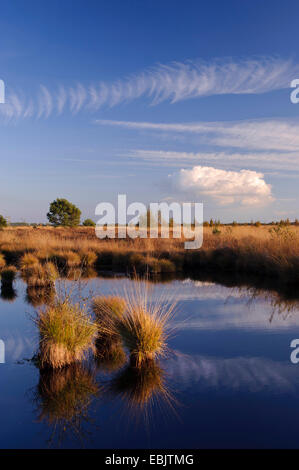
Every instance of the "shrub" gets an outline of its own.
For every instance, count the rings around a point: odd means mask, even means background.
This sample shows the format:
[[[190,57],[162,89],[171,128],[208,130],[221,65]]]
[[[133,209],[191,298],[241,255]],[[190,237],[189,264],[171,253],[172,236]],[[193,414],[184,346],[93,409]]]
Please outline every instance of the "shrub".
[[[7,227],[7,221],[1,214],[0,217],[0,229]]]
[[[40,332],[40,342],[39,359],[41,367],[59,368],[77,361],[82,361],[85,357],[87,352],[93,348],[95,338],[97,332],[97,328],[84,308],[77,303],[72,304],[68,298],[62,301],[58,299],[55,303],[40,310],[35,320]]]
[[[82,225],[84,226],[91,227],[95,227],[96,225],[96,224],[92,219],[88,218],[86,219],[85,219]]]
[[[221,232],[218,227],[219,226],[214,226],[213,230],[212,231],[213,235],[220,235],[221,233]]]

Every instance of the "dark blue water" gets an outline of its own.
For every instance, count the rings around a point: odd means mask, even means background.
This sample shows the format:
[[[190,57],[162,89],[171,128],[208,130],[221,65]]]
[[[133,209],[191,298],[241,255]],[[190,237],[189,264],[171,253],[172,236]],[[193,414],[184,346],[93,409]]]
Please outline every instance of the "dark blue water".
[[[169,342],[172,353],[144,378],[134,376],[126,367],[112,371],[106,366],[89,362],[72,371],[62,371],[46,377],[41,376],[38,368],[30,361],[38,347],[38,333],[31,317],[35,309],[26,299],[26,286],[20,281],[15,282],[16,298],[0,299],[0,338],[5,342],[5,363],[0,365],[0,448],[90,447],[95,448],[274,448],[299,447],[298,433],[299,413],[299,366],[290,362],[290,340],[299,337],[299,310],[295,303],[280,303],[278,296],[261,294],[254,296],[244,289],[231,289],[215,284],[187,280],[153,285],[152,297],[162,292],[177,299],[176,332]],[[83,289],[94,294],[114,293],[121,285],[133,281],[121,280],[94,279]],[[83,396],[65,392],[78,383],[87,386]]]

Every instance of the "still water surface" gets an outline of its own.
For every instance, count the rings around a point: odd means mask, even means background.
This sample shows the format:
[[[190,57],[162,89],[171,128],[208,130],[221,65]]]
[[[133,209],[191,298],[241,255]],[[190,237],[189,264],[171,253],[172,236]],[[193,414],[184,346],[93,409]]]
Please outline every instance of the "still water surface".
[[[255,295],[244,288],[228,288],[217,284],[186,279],[165,284],[155,283],[152,288],[153,297],[163,292],[177,299],[177,313],[174,321],[177,330],[169,342],[172,353],[152,370],[146,371],[142,377],[124,365],[118,370],[107,364],[93,362],[55,373],[42,374],[29,359],[37,352],[38,334],[31,317],[35,309],[22,281],[15,282],[15,292],[3,293],[0,302],[0,338],[5,342],[5,363],[0,365],[0,448],[46,448],[50,447],[81,448],[266,448],[299,447],[298,429],[299,419],[299,365],[290,363],[291,340],[299,337],[299,308],[297,302],[281,303],[276,295],[259,293]],[[88,294],[110,294],[131,281],[124,279],[110,279],[98,278],[90,280],[84,288]]]

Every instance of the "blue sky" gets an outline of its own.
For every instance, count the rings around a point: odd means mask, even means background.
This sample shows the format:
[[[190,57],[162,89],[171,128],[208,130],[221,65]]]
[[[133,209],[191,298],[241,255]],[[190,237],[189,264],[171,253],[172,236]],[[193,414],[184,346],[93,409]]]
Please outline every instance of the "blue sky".
[[[49,203],[57,197],[66,197],[81,208],[84,217],[94,217],[95,206],[102,201],[116,202],[117,193],[127,193],[128,202],[195,201],[204,203],[204,217],[225,220],[273,220],[297,217],[299,158],[299,106],[290,102],[290,80],[299,78],[298,25],[299,4],[295,1],[160,1],[151,0],[93,1],[13,1],[1,4],[0,27],[0,77],[6,85],[6,104],[0,104],[0,152],[1,157],[0,212],[12,220],[45,221]]]

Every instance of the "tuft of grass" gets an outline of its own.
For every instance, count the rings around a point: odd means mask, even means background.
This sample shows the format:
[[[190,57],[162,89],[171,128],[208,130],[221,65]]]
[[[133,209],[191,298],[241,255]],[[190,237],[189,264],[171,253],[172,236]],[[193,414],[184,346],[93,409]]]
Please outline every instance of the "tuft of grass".
[[[21,272],[23,278],[27,283],[28,287],[39,287],[52,286],[58,278],[59,274],[55,266],[52,262],[48,262],[43,265],[39,261],[36,265],[24,268]]]
[[[81,265],[81,259],[79,254],[73,251],[69,251],[64,253],[64,258],[65,256],[67,266],[70,267],[77,267]]]
[[[59,251],[51,253],[50,257],[50,261],[51,261],[61,269],[80,267],[81,265],[81,258],[79,254],[73,251],[69,250],[67,251]]]
[[[126,302],[122,297],[116,296],[99,296],[93,299],[92,308],[95,315],[98,329],[98,334],[95,345],[96,345],[96,360],[99,366],[107,370],[115,370],[120,368],[126,361],[126,355],[122,345],[121,339],[117,330],[117,324],[123,316],[126,308]]]
[[[57,279],[58,279],[59,275],[59,274],[54,264],[50,262],[48,262],[43,265],[44,270],[44,278],[47,283],[54,284]]]
[[[97,327],[93,322],[85,307],[83,307],[78,303],[72,304],[68,298],[61,300],[57,299],[55,303],[39,310],[38,314],[35,321],[39,329],[40,337],[40,345],[39,358],[41,367],[60,368],[71,363],[83,360],[89,350],[94,348],[94,342],[97,332]]]
[[[121,297],[117,296],[99,296],[94,298],[92,304],[92,308],[94,312],[98,322],[102,321],[107,317],[114,319],[121,319],[124,313],[126,308],[126,304],[125,300]]]
[[[149,286],[148,282],[136,280],[130,290],[125,293],[126,307],[125,313],[120,320],[116,321],[116,327],[123,341],[124,345],[130,354],[131,364],[136,367],[140,367],[147,363],[156,359],[157,357],[165,355],[167,348],[167,341],[170,331],[169,322],[174,312],[175,306],[175,302],[161,298],[151,302],[148,297]]]
[[[94,266],[97,260],[98,256],[95,252],[91,251],[83,251],[80,253],[81,257],[81,265],[84,267],[90,267]]]
[[[26,253],[21,257],[20,262],[20,269],[23,270],[27,269],[28,268],[33,268],[39,265],[39,260],[36,256],[31,253]]]

